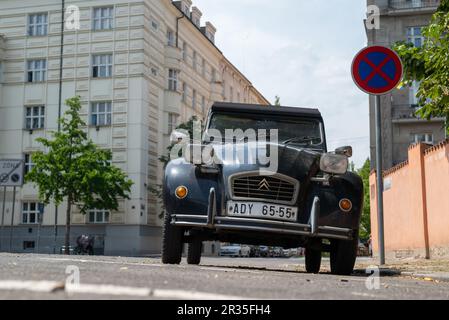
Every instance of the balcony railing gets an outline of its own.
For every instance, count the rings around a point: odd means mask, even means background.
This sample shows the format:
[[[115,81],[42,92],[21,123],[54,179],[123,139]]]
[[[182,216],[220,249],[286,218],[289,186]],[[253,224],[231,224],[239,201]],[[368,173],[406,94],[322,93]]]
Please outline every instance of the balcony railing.
[[[390,0],[389,2],[389,6],[390,8],[399,10],[404,9],[414,9],[431,8],[435,8],[439,6],[440,4],[440,0]]]
[[[415,107],[416,106],[408,105],[394,105],[392,111],[392,118],[395,120],[416,119],[420,119],[415,115],[415,111],[418,109],[413,107]]]

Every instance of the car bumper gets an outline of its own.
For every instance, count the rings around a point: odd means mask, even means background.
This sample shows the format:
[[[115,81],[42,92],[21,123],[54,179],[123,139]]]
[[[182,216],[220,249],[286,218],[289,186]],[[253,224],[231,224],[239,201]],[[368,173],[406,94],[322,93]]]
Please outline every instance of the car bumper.
[[[354,238],[354,230],[350,229],[330,226],[321,226],[317,223],[320,212],[320,201],[319,197],[315,197],[310,214],[310,224],[303,224],[255,218],[229,217],[225,216],[218,216],[216,206],[216,196],[215,189],[211,188],[209,196],[209,203],[207,216],[201,215],[184,215],[180,214],[172,215],[172,219],[171,223],[176,226],[195,228],[202,228],[219,231],[224,230],[248,232],[249,231],[274,233],[288,235],[295,235],[311,237],[336,239],[351,240]]]

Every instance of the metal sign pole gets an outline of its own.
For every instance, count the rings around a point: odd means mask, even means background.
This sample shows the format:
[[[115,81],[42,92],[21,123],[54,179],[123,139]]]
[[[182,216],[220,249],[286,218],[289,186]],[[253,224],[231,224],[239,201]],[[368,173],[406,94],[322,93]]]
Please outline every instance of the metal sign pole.
[[[381,96],[376,94],[375,99],[376,137],[376,156],[377,198],[377,204],[378,226],[379,253],[380,265],[385,265],[385,257],[384,234],[384,219],[383,196],[383,183],[382,144],[382,138],[381,115]]]
[[[15,205],[16,192],[16,188],[14,185],[13,190],[13,198],[12,209],[11,218],[10,235],[10,239],[9,250],[12,254],[12,248],[13,230],[14,221]]]
[[[2,214],[1,219],[1,227],[0,244],[0,250],[4,249],[3,248],[4,229],[4,219],[5,209],[6,197],[7,187],[5,186],[4,185],[3,196]]]

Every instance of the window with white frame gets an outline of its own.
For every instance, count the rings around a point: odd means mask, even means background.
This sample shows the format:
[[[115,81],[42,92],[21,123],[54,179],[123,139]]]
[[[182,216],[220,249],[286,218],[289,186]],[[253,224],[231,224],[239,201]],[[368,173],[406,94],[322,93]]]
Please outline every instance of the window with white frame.
[[[197,100],[197,95],[196,90],[193,90],[192,95],[192,108],[194,109],[196,108]]]
[[[96,224],[109,223],[110,213],[109,211],[105,210],[95,209],[91,209],[93,210],[89,210],[88,215],[88,223]]]
[[[22,223],[25,224],[35,224],[39,223],[39,217],[38,219],[39,214],[44,212],[44,204],[36,202],[23,202],[22,205]]]
[[[233,102],[234,100],[234,91],[233,87],[230,87],[230,99],[229,97],[230,102]]]
[[[152,20],[151,23],[151,25],[154,31],[157,31],[159,27],[159,24],[154,20]]]
[[[27,82],[42,82],[46,80],[46,75],[47,63],[46,59],[39,59],[37,60],[28,60],[27,63]]]
[[[38,13],[36,14],[30,14],[28,17],[28,35],[31,36],[46,36],[48,32],[48,14],[46,13]]]
[[[34,163],[32,159],[32,154],[29,153],[24,155],[24,173],[25,175],[29,173],[33,168],[35,164]]]
[[[194,70],[197,71],[197,54],[195,50],[193,53],[193,60],[192,65]]]
[[[177,114],[172,113],[168,113],[168,133],[170,134],[176,129],[178,125],[178,121],[179,117]]]
[[[167,45],[173,47],[175,47],[176,43],[175,37],[175,33],[171,30],[167,30]]]
[[[173,91],[177,91],[178,87],[178,70],[173,69],[169,69],[168,80],[168,90]]]
[[[188,51],[188,47],[187,42],[184,41],[183,44],[183,53],[182,51],[183,56],[183,60],[186,61],[187,59]]]
[[[241,98],[240,93],[240,92],[237,92],[237,102],[240,102],[240,96]]]
[[[190,18],[190,10],[188,6],[187,5],[183,5],[182,8],[183,13],[188,17]]]
[[[91,125],[96,126],[107,126],[111,125],[112,121],[112,102],[108,101],[104,101],[106,102],[93,102],[91,105]]]
[[[114,8],[112,7],[103,7],[99,8],[94,8],[93,15],[93,29],[96,30],[108,30],[113,28],[113,16]]]
[[[211,77],[211,82],[216,82],[217,78],[216,76],[216,72],[215,68],[212,68]]]
[[[202,76],[205,77],[206,71],[206,63],[205,59],[202,59]]]
[[[102,54],[100,55],[93,55],[92,60],[93,63],[92,68],[92,74],[93,78],[100,78],[111,77],[112,75],[112,54]]]
[[[420,82],[418,81],[413,81],[411,86],[410,87],[409,91],[410,99],[410,104],[412,108],[418,108],[419,106],[419,100],[417,96],[418,90],[419,92]]]
[[[222,95],[225,100],[226,97],[226,82],[224,79],[222,82]]]
[[[25,129],[33,130],[34,129],[43,129],[45,126],[45,107],[43,106],[30,106],[25,108]]]
[[[204,115],[206,111],[206,101],[204,96],[203,95],[201,102],[201,107],[203,116]]]
[[[407,42],[408,42],[412,44],[416,47],[421,47],[423,44],[425,39],[423,35],[422,34],[422,27],[408,27],[407,30]]]
[[[418,134],[411,134],[410,138],[410,142],[413,144],[414,143],[420,143],[420,142],[428,144],[433,144],[434,142],[434,137],[432,133],[420,133]]]
[[[214,44],[215,42],[215,35],[209,32],[208,33],[208,37]]]
[[[182,101],[185,103],[187,100],[188,88],[186,83],[184,81],[182,90]]]

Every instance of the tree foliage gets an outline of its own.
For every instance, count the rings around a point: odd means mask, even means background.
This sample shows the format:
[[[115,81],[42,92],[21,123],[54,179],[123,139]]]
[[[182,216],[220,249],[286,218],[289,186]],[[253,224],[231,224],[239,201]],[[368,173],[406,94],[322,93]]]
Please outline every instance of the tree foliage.
[[[362,167],[357,172],[363,180],[364,192],[364,201],[362,214],[361,221],[361,226],[359,234],[361,240],[368,240],[370,236],[371,232],[370,208],[370,188],[369,184],[370,168],[370,161],[371,160],[367,159]]]
[[[26,181],[34,183],[38,188],[40,200],[45,204],[49,204],[52,200],[58,206],[65,198],[68,202],[67,215],[67,229],[69,234],[71,206],[75,204],[79,207],[80,211],[84,214],[90,209],[118,210],[119,198],[129,198],[128,194],[133,183],[120,169],[110,164],[112,154],[110,150],[101,150],[89,139],[85,129],[86,125],[78,114],[82,106],[78,96],[65,101],[69,109],[60,120],[61,131],[52,133],[52,139],[40,138],[36,140],[45,147],[46,152],[37,152],[33,154],[34,167],[26,176]],[[66,249],[69,245],[67,241],[68,235],[66,233]]]
[[[156,197],[158,202],[162,209],[159,219],[163,217],[165,210],[163,202],[163,186],[158,184],[150,184],[148,188],[151,194]],[[176,127],[176,129],[181,129],[186,131],[190,134],[190,139],[193,139],[193,132],[194,122],[199,121],[196,116],[192,116],[188,121],[181,124]],[[166,149],[166,153],[158,158],[165,168],[170,161],[170,154],[174,144],[170,144]]]
[[[424,44],[420,47],[416,47],[409,43],[399,42],[395,44],[394,49],[398,54],[403,62],[404,66],[404,76],[403,85],[409,85],[414,81],[418,81],[420,84],[417,94],[421,108],[417,112],[418,116],[427,120],[437,117],[442,117],[446,119],[446,123],[449,123],[449,16],[449,0],[442,0],[437,12],[433,16],[430,24],[422,29],[422,33],[425,38]]]

